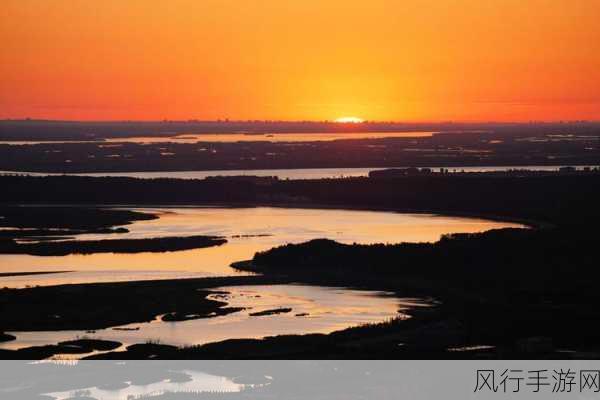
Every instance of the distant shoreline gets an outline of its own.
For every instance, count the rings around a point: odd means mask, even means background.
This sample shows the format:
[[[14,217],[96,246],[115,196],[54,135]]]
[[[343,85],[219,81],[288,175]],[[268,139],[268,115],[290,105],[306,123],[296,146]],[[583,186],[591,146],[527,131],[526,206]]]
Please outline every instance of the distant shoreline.
[[[173,236],[151,238],[131,239],[74,240],[52,241],[42,241],[30,243],[20,243],[12,241],[7,241],[0,243],[0,254],[24,254],[38,256],[64,256],[74,254],[116,253],[127,254],[147,252],[164,252],[188,250],[222,245],[228,243],[226,239],[214,236],[197,235],[181,237]]]
[[[155,204],[125,204],[99,203],[95,204],[79,203],[14,203],[15,206],[34,207],[40,206],[47,207],[71,207],[129,209],[127,210],[140,209],[183,209],[206,208],[261,208],[306,209],[338,210],[355,211],[386,212],[405,214],[426,214],[438,216],[457,217],[486,220],[490,221],[520,224],[527,228],[550,228],[555,225],[547,222],[523,218],[511,217],[505,217],[500,215],[481,213],[474,213],[425,209],[419,209],[384,207],[341,205],[333,205],[321,203],[306,203],[302,202],[294,203],[278,203],[258,202],[248,203],[242,202],[238,203],[234,202],[205,202],[207,203],[189,204],[159,203]]]
[[[0,277],[5,277],[24,276],[34,275],[51,274],[55,274],[72,272],[74,271],[65,270],[63,271],[43,271],[21,272],[10,272],[0,273]]]
[[[74,203],[49,204],[47,203],[33,204],[29,203],[17,204],[13,204],[16,206],[33,207],[41,206],[46,207],[72,207],[122,209],[126,209],[130,210],[137,209],[183,209],[206,208],[263,208],[327,210],[382,212],[405,214],[432,215],[446,217],[454,217],[485,220],[489,221],[520,224],[525,228],[536,229],[544,229],[551,228],[555,225],[547,222],[515,217],[506,217],[498,215],[482,213],[474,213],[420,209],[398,208],[389,207],[345,206],[339,205],[296,203],[245,203],[223,202],[216,202],[214,203],[190,204],[145,204],[141,205],[137,204],[120,204],[100,203],[96,204]]]

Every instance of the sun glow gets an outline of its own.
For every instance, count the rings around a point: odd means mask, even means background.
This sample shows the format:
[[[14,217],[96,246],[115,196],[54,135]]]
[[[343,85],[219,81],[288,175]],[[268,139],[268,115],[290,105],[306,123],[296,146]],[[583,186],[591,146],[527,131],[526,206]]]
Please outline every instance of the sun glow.
[[[453,0],[419,1],[365,0],[279,0],[241,1],[147,0],[143,1],[97,0],[0,0],[0,118],[111,120],[219,120],[330,120],[350,125],[361,121],[348,116],[361,116],[367,121],[474,121],[599,120],[600,103],[600,0],[502,1]]]
[[[364,120],[360,118],[356,117],[341,117],[336,119],[335,118],[335,122],[340,123],[360,123],[364,122]]]

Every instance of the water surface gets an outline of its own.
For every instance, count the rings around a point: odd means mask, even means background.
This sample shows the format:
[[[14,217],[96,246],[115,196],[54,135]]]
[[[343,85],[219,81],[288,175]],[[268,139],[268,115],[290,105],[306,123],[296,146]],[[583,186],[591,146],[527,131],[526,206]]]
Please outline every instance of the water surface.
[[[506,227],[521,227],[522,225],[481,219],[453,217],[425,214],[408,214],[388,212],[342,210],[256,207],[252,208],[173,208],[139,209],[139,211],[158,213],[161,218],[148,221],[138,221],[126,226],[130,233],[77,235],[77,239],[149,238],[170,236],[213,235],[226,237],[229,242],[221,246],[172,252],[124,254],[103,253],[84,255],[52,256],[0,255],[1,272],[74,271],[55,274],[3,277],[1,287],[23,287],[29,285],[50,285],[54,284],[220,276],[240,274],[229,266],[232,262],[249,259],[257,252],[288,243],[298,243],[317,238],[328,238],[344,243],[366,243],[434,242],[438,240],[443,234],[477,232]]]
[[[287,243],[296,243],[323,237],[346,243],[387,243],[436,241],[443,234],[457,232],[478,232],[496,228],[522,226],[515,224],[478,219],[422,214],[324,209],[248,208],[211,208],[170,208],[142,209],[138,211],[157,213],[161,218],[148,221],[137,221],[127,226],[129,233],[77,235],[77,240],[111,238],[142,238],[190,235],[216,235],[226,237],[229,242],[222,246],[192,250],[159,253],[74,255],[55,257],[20,255],[0,255],[1,272],[23,272],[68,270],[73,272],[27,276],[3,277],[1,286],[20,287],[28,285],[192,277],[238,274],[229,265],[234,261],[249,259],[257,252]],[[0,344],[0,348],[10,349],[51,344],[84,337],[118,341],[126,345],[151,341],[182,346],[200,344],[236,338],[255,338],[283,334],[327,333],[353,326],[377,322],[396,317],[407,318],[406,310],[429,304],[418,299],[402,298],[381,292],[301,285],[228,286],[219,289],[230,293],[225,299],[229,307],[244,307],[243,311],[213,318],[164,323],[159,316],[153,322],[131,324],[94,331],[12,332],[18,339]],[[250,313],[289,307],[289,312],[255,317]],[[58,355],[58,358],[81,356]]]
[[[106,142],[129,142],[145,144],[166,142],[179,143],[218,142],[250,142],[254,141],[275,142],[303,142],[328,141],[350,139],[369,139],[392,138],[431,137],[435,132],[428,131],[416,131],[414,132],[353,132],[289,133],[214,133],[192,134],[185,134],[169,137],[145,137],[115,138],[107,139]]]
[[[228,302],[228,306],[248,308],[239,312],[217,317],[175,322],[164,322],[158,319],[148,323],[135,323],[113,328],[88,331],[11,332],[18,340],[0,343],[0,348],[13,349],[50,344],[84,337],[117,341],[127,345],[149,341],[181,346],[207,343],[237,338],[256,338],[284,334],[313,333],[327,333],[353,326],[377,322],[396,317],[407,318],[406,311],[415,307],[425,307],[429,304],[418,299],[393,297],[391,293],[341,288],[321,287],[302,285],[261,285],[226,287],[215,289],[231,292],[226,298],[215,297],[215,299]],[[291,312],[262,316],[253,316],[249,314],[278,308],[291,308]],[[81,358],[81,354],[73,357]]]
[[[128,177],[145,179],[164,178],[187,179],[203,179],[213,176],[273,176],[283,179],[297,180],[302,179],[325,179],[344,178],[367,177],[370,171],[385,169],[380,167],[367,167],[363,168],[317,168],[283,169],[225,170],[177,171],[133,172],[109,172],[87,173],[56,173],[34,172],[0,171],[0,174],[13,174],[37,176],[58,176],[62,175],[75,176],[110,177]],[[557,171],[564,165],[540,166],[522,165],[520,166],[464,166],[446,167],[450,172],[499,172],[512,170],[544,171],[548,172]],[[594,165],[576,167],[580,170],[586,167],[594,168]],[[436,171],[441,167],[431,167]]]
[[[220,133],[180,134],[172,136],[138,136],[111,138],[96,140],[69,140],[47,141],[31,140],[9,141],[0,141],[0,144],[17,145],[50,144],[75,143],[136,143],[140,144],[171,143],[192,144],[200,142],[220,142],[224,143],[245,142],[254,142],[258,141],[269,142],[303,142],[326,141],[352,139],[408,138],[417,137],[431,137],[436,132],[428,131],[415,131],[413,132],[325,132],[303,133]]]

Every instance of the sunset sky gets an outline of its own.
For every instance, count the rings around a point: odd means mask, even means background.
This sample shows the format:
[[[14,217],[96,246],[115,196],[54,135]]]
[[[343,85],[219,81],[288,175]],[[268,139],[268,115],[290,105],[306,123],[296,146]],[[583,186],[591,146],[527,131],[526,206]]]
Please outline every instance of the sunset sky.
[[[102,120],[129,119],[251,119],[320,120],[351,116],[372,120],[424,121],[539,120],[600,119],[600,0],[112,0],[2,0],[0,19],[0,118],[31,118]]]

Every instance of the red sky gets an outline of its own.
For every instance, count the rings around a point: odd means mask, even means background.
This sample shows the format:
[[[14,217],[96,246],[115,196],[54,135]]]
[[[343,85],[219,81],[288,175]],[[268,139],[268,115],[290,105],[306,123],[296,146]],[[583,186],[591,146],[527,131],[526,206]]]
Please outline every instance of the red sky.
[[[102,0],[3,0],[0,22],[0,118],[35,118],[101,120],[126,119],[309,119],[318,120],[352,116],[373,120],[516,120],[544,120],[600,119],[600,0],[410,0]]]

